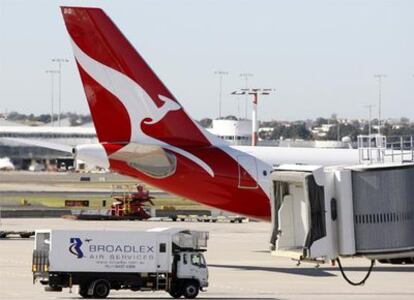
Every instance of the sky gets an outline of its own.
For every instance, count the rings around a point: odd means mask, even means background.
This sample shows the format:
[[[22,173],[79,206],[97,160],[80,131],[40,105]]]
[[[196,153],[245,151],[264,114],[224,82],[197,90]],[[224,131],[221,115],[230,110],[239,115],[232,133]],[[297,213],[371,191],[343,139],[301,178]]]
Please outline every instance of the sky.
[[[245,86],[241,73],[252,73],[248,83],[249,87],[274,88],[273,94],[259,99],[259,120],[294,120],[329,116],[334,113],[343,118],[368,118],[367,104],[374,104],[373,115],[378,113],[378,83],[373,74],[386,74],[382,87],[382,116],[386,118],[408,117],[414,121],[414,1],[356,0],[300,0],[280,1],[276,0],[216,1],[190,0],[104,1],[0,0],[0,112],[18,111],[24,113],[51,113],[51,76],[44,71],[58,68],[51,58],[67,58],[70,62],[62,66],[62,111],[88,113],[87,105],[67,34],[59,9],[60,5],[96,6],[104,9],[153,69],[190,115],[195,119],[218,117],[219,77],[213,73],[220,70],[229,72],[223,79],[222,115],[245,116],[245,100],[243,96],[231,96],[231,92]],[[249,100],[248,117],[252,114]],[[58,102],[55,94],[55,108]]]

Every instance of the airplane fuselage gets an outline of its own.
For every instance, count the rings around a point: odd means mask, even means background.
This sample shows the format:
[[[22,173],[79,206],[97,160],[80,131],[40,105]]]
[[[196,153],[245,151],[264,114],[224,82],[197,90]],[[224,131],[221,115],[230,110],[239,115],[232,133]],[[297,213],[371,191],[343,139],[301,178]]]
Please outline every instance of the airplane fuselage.
[[[260,147],[228,146],[197,147],[185,149],[203,161],[215,171],[213,177],[191,160],[176,153],[169,153],[176,158],[172,173],[161,176],[150,174],[135,164],[131,164],[131,157],[127,160],[121,159],[106,147],[109,160],[110,168],[115,171],[138,179],[179,196],[199,202],[209,206],[239,214],[269,221],[271,216],[270,207],[270,201],[271,185],[270,174],[274,166],[285,164],[298,164],[329,165],[350,164],[358,162],[358,151],[353,149],[332,149],[298,148]]]

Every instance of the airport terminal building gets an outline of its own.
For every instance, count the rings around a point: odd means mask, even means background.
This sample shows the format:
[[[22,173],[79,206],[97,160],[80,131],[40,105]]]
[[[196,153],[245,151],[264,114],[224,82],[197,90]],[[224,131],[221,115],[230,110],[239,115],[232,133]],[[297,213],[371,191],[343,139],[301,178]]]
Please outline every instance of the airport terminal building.
[[[0,158],[8,157],[14,165],[16,169],[30,169],[34,171],[48,169],[55,170],[60,168],[77,167],[79,162],[75,162],[71,154],[64,152],[32,145],[29,144],[25,145],[24,140],[40,141],[52,144],[72,146],[86,144],[97,143],[96,131],[91,123],[90,126],[57,127],[47,126],[24,126],[2,119],[0,125]],[[218,119],[213,121],[212,128],[207,128],[207,130],[225,140],[232,145],[251,145],[251,120],[232,120]]]
[[[74,163],[72,155],[68,153],[51,149],[31,145],[22,143],[25,140],[33,140],[46,141],[52,144],[61,144],[69,146],[73,146],[81,144],[97,143],[96,133],[94,127],[42,127],[38,126],[34,127],[28,126],[0,126],[0,157],[8,157],[12,162],[16,169],[26,169],[33,168],[33,170],[43,170],[49,168],[56,169],[62,167],[73,167]]]

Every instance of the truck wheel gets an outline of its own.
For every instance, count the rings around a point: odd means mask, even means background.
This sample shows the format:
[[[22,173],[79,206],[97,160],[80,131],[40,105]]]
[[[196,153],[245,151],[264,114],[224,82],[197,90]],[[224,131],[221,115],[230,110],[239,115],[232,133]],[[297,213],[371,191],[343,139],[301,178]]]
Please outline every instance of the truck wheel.
[[[60,292],[62,291],[62,287],[56,286],[46,286],[44,289],[45,291],[50,292]]]
[[[176,299],[180,298],[183,294],[183,292],[178,288],[176,288],[171,290],[170,289],[169,293],[172,297]]]
[[[78,292],[81,297],[86,298],[90,298],[93,296],[89,295],[88,296],[88,292],[89,286],[86,284],[82,284],[80,285],[79,286],[79,292]]]
[[[107,297],[109,295],[110,291],[110,285],[108,281],[104,280],[97,280],[96,282],[95,280],[93,291],[93,297],[96,298],[102,299]]]
[[[183,293],[185,298],[190,299],[194,299],[198,294],[199,290],[199,286],[196,282],[192,281],[188,281],[184,286]]]

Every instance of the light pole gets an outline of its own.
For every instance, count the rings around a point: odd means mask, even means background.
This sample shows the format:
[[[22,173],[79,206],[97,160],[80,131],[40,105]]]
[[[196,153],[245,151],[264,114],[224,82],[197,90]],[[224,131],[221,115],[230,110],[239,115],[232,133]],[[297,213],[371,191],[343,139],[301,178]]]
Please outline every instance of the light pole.
[[[252,146],[256,146],[257,144],[257,112],[258,96],[261,95],[270,95],[270,93],[275,90],[274,89],[268,88],[253,88],[249,89],[242,89],[235,91],[230,94],[235,95],[253,95],[253,100],[252,121]]]
[[[59,77],[58,82],[59,87],[58,98],[58,122],[59,128],[61,125],[61,72],[61,64],[64,63],[69,62],[69,60],[68,59],[60,58],[55,58],[51,60],[53,61],[51,62],[57,62],[58,64]]]
[[[226,71],[216,71],[213,73],[219,76],[219,118],[223,117],[222,116],[222,112],[221,108],[222,104],[222,84],[223,76],[228,75],[228,72]]]
[[[368,126],[368,135],[371,136],[371,128],[372,112],[372,108],[376,106],[371,104],[369,105],[365,105],[364,107],[368,109],[369,113]]]
[[[380,135],[381,131],[381,110],[382,92],[382,79],[388,76],[385,74],[375,74],[374,77],[378,79],[378,135]]]
[[[249,77],[253,77],[253,74],[249,73],[242,73],[241,72],[240,77],[244,78],[245,82],[245,87],[243,88],[248,89],[248,79]],[[248,97],[246,93],[245,98],[245,119],[247,119],[247,107],[248,103],[247,105]]]
[[[51,124],[54,128],[54,75],[59,73],[59,70],[46,70],[45,72],[48,74],[50,74],[51,82]]]

